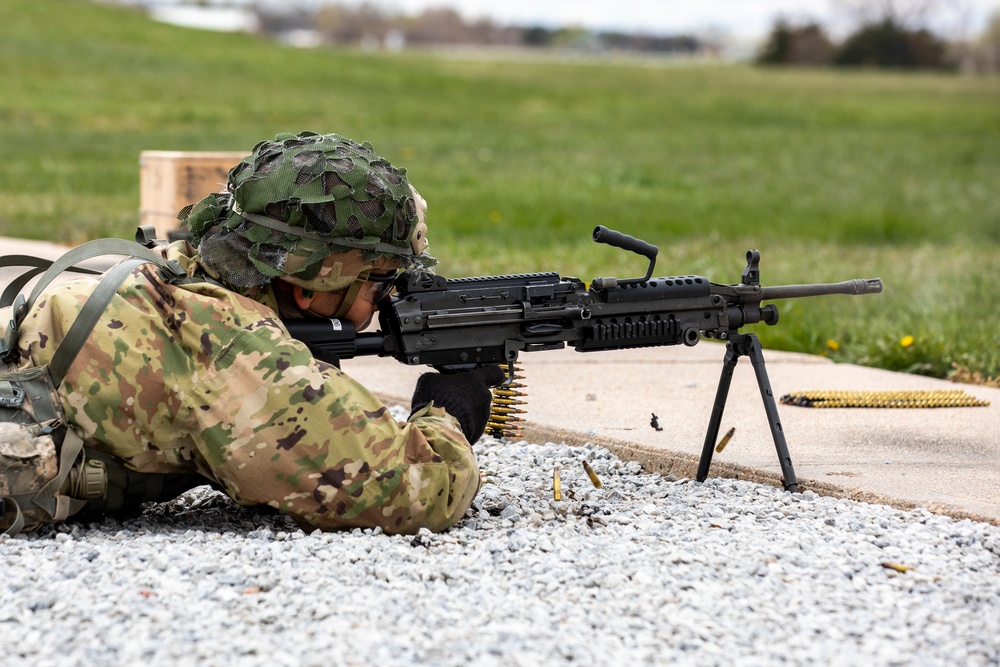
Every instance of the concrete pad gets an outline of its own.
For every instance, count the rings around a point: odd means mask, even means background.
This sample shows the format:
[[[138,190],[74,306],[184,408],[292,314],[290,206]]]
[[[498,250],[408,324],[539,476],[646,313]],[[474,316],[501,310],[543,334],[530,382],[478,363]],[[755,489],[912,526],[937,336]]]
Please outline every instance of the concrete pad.
[[[991,404],[987,407],[933,408],[807,408],[779,404],[778,409],[801,490],[908,508],[921,507],[940,513],[1000,523],[1000,390],[833,362],[823,357],[764,350],[765,362],[775,396],[811,390],[861,390],[878,391],[959,389]],[[723,344],[704,341],[692,348],[672,347],[583,354],[568,349],[521,355],[528,395],[526,437],[532,441],[595,442],[609,447],[622,457],[642,462],[647,469],[695,478],[726,350]],[[723,452],[715,454],[709,476],[727,476],[781,485],[781,472],[752,365],[742,357],[734,374],[720,435],[735,426],[735,434]],[[344,370],[384,398],[407,404],[417,377],[427,368],[405,366],[391,359],[361,358],[344,361]],[[654,413],[663,430],[658,432],[649,424]]]

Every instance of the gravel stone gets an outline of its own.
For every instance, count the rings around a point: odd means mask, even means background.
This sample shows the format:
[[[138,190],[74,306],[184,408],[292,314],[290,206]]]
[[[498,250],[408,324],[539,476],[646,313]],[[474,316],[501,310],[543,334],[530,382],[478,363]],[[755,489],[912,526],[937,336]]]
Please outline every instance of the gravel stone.
[[[130,520],[56,526],[32,535],[0,539],[4,575],[0,585],[0,640],[6,648],[3,665],[40,667],[143,664],[152,666],[451,665],[858,665],[1000,665],[1000,528],[992,525],[802,493],[728,479],[690,480],[643,473],[638,463],[622,461],[602,447],[500,442],[486,437],[475,448],[487,480],[465,520],[445,533],[390,536],[377,529],[307,534],[282,515],[240,507],[204,486]],[[552,467],[560,467],[562,500],[553,500]],[[587,460],[604,485],[597,490],[582,467]]]

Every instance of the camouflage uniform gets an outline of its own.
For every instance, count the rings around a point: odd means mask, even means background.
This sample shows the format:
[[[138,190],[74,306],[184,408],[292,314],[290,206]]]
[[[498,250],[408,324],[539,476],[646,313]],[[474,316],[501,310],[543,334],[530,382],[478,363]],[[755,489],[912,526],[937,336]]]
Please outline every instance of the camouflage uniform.
[[[405,424],[396,423],[379,399],[336,367],[313,358],[306,346],[290,337],[279,318],[275,294],[270,283],[232,291],[209,279],[177,285],[166,283],[151,263],[137,267],[118,291],[66,375],[58,392],[68,418],[88,446],[113,456],[135,471],[153,473],[199,473],[242,505],[266,505],[292,516],[305,528],[381,527],[388,532],[414,532],[422,527],[441,531],[463,517],[477,491],[480,479],[475,458],[457,420],[433,404],[414,413]],[[22,368],[47,364],[98,280],[81,279],[48,288],[24,321],[18,345]],[[162,249],[166,259],[177,260],[189,276],[217,275],[204,266],[196,250],[184,241]],[[0,319],[9,322],[9,308]]]

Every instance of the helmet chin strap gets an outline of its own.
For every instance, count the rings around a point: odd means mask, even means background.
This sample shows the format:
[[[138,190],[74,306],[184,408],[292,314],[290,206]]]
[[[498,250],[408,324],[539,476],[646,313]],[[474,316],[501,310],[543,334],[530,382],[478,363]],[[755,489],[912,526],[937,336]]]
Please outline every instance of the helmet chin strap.
[[[336,312],[334,314],[334,318],[344,318],[350,310],[357,298],[361,290],[367,282],[367,277],[371,270],[366,270],[361,273],[348,289]]]

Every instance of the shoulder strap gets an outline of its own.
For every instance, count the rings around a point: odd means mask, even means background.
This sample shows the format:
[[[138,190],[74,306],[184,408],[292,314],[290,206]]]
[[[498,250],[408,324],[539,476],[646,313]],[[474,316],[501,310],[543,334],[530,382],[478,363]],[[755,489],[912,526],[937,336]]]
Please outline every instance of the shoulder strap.
[[[91,294],[56,351],[49,365],[49,370],[52,381],[56,388],[60,386],[69,368],[118,289],[133,269],[145,262],[140,258],[129,258],[116,265],[102,277],[96,289]]]
[[[144,247],[133,241],[113,238],[106,238],[88,242],[70,250],[52,263],[45,272],[33,289],[28,299],[26,312],[31,309],[36,299],[55,277],[80,262],[97,257],[107,255],[120,255],[140,258],[147,262],[152,262],[163,268],[169,268],[172,272],[184,274],[177,262],[169,262],[160,255]]]
[[[104,255],[124,255],[129,258],[115,266],[102,277],[97,288],[91,295],[54,356],[50,368],[54,385],[59,386],[66,372],[120,285],[136,266],[148,262],[156,264],[173,279],[187,275],[175,260],[166,260],[163,256],[144,247],[138,243],[121,239],[108,238],[87,242],[69,251],[53,262],[49,262],[45,271],[27,299],[20,294],[13,300],[14,313],[4,338],[0,343],[0,357],[8,359],[15,353],[21,323],[45,288],[61,273],[72,269],[76,263]],[[31,278],[38,274],[48,261],[37,258],[29,258],[34,260]]]
[[[25,255],[9,255],[0,257],[0,268],[13,267],[31,267],[9,283],[0,296],[0,308],[12,305],[15,297],[31,279],[40,274],[51,265],[52,261],[37,257]],[[101,271],[80,267],[68,267],[67,271],[85,274],[97,275]]]

